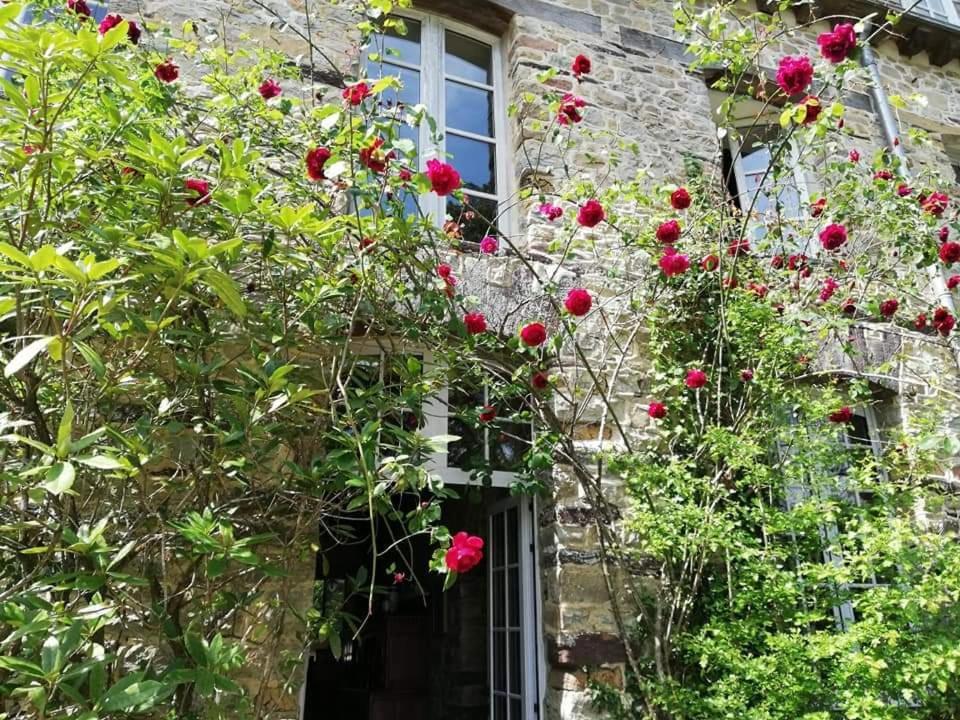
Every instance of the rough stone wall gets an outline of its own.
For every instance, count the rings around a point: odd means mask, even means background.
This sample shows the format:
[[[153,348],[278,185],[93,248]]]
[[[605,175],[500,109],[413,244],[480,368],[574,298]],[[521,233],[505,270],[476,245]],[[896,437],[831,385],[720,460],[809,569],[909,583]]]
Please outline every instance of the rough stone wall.
[[[582,52],[593,57],[595,71],[575,88],[592,106],[583,127],[610,131],[643,147],[643,163],[656,176],[680,178],[682,152],[712,163],[717,158],[718,142],[705,77],[688,71],[684,50],[674,34],[671,0],[499,0],[495,3],[425,0],[414,5],[421,10],[453,14],[501,32],[506,58],[508,102],[539,88],[537,74],[550,67],[566,68],[574,55]],[[588,680],[622,685],[623,658],[598,559],[596,530],[568,468],[556,467],[554,499],[542,508],[540,519],[543,582],[542,617],[548,669],[544,716],[553,720],[580,720],[595,716],[589,706]],[[202,35],[225,34],[232,42],[244,36],[286,53],[300,63],[308,54],[305,41],[281,22],[311,34],[339,72],[348,75],[357,54],[353,18],[345,5],[332,5],[322,0],[205,0],[200,3],[177,0],[123,0],[111,6],[153,22],[169,22],[176,30],[185,20],[197,20]],[[903,124],[925,128],[932,133],[929,147],[906,146],[912,161],[950,173],[944,139],[960,134],[960,62],[934,68],[924,54],[909,58],[901,56],[893,42],[881,42],[877,49],[887,92],[907,98],[917,92],[925,94],[929,103],[902,115]],[[508,298],[529,290],[524,273],[509,259],[488,260],[484,270],[469,266],[476,261],[461,257],[457,275],[477,278],[478,293],[495,306],[498,293]],[[650,400],[634,392],[644,371],[642,345],[638,345],[615,399],[629,421],[628,430],[641,439],[647,427],[647,413],[636,411]],[[849,143],[867,157],[884,142],[862,87],[848,114]],[[551,232],[527,207],[522,208],[520,245],[546,256]],[[815,35],[828,28],[824,22],[804,30],[791,46],[773,49],[763,64],[772,69],[780,52],[815,52]],[[598,170],[586,151],[604,154],[607,148],[587,143],[573,164],[580,176],[590,178]],[[592,267],[587,256],[576,266],[582,282],[598,289],[604,288],[604,268]],[[296,697],[276,690],[274,718],[296,717]],[[583,441],[597,440],[599,407],[584,418]],[[514,121],[511,140],[515,151],[534,134]],[[288,650],[296,652],[303,635],[292,627],[283,639]],[[308,564],[298,576],[300,591],[308,596],[313,567]],[[574,90],[575,81],[563,72],[551,82],[559,91]],[[524,169],[521,153],[514,152],[518,184]]]

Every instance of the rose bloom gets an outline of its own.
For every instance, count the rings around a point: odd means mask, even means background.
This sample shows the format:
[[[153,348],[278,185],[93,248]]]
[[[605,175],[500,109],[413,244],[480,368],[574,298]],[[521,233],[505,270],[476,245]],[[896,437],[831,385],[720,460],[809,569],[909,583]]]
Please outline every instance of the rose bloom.
[[[680,238],[681,234],[681,228],[677,220],[669,220],[659,225],[655,234],[658,241],[664,244],[672,244]]]
[[[776,82],[786,95],[791,96],[799,94],[805,91],[813,80],[814,69],[809,57],[805,56],[785,56],[780,60],[776,76]]]
[[[670,277],[683,274],[690,268],[690,262],[687,255],[680,254],[672,247],[668,247],[659,261],[659,266],[666,277]]]
[[[938,217],[946,210],[949,200],[946,194],[939,192],[933,192],[928,196],[920,198],[921,206],[924,211]]]
[[[691,369],[687,371],[684,382],[687,388],[694,389],[698,389],[703,387],[708,383],[708,378],[705,372],[699,369]]]
[[[557,113],[557,122],[562,125],[578,124],[583,118],[579,110],[586,106],[586,102],[581,98],[567,92],[563,97]]]
[[[726,289],[733,289],[737,288],[739,284],[738,279],[734,276],[728,276],[723,279],[722,286]]]
[[[430,181],[432,190],[439,196],[445,196],[458,189],[461,184],[461,176],[451,165],[442,162],[436,159],[432,159],[427,162],[426,174]]]
[[[850,149],[848,156],[850,162],[855,164],[859,162],[860,158],[860,153],[855,149]]]
[[[563,215],[563,211],[562,207],[548,203],[542,203],[538,208],[538,212],[549,220],[552,221],[557,219]]]
[[[879,308],[881,315],[887,318],[892,317],[897,311],[899,307],[899,301],[894,298],[890,298],[881,302]]]
[[[441,278],[446,279],[452,276],[452,268],[449,264],[441,263],[436,268],[436,274]]]
[[[852,23],[842,23],[835,26],[831,32],[825,32],[818,36],[817,42],[822,56],[833,63],[839,63],[846,59],[857,45],[857,35]]]
[[[564,304],[568,312],[575,316],[580,317],[586,315],[590,310],[592,306],[592,297],[586,289],[580,288],[572,288],[567,295]]]
[[[822,302],[827,302],[839,287],[839,283],[832,277],[827,277],[824,281],[822,288],[819,295],[819,300]]]
[[[951,275],[947,281],[947,285],[948,289],[955,289],[960,283],[960,275]]]
[[[940,241],[945,241],[948,239],[950,231],[948,226],[944,226],[939,229],[938,234]]]
[[[784,259],[782,255],[776,254],[771,258],[770,265],[772,268],[778,270],[784,268]]]
[[[101,35],[105,34],[113,28],[119,25],[124,21],[123,17],[117,14],[111,14],[104,17],[97,29]],[[127,34],[129,42],[134,45],[138,44],[142,32],[134,21],[128,20],[128,27]]]
[[[405,581],[406,577],[405,573],[401,571],[393,573],[393,583],[396,585],[401,584]]]
[[[205,180],[196,178],[187,178],[184,183],[185,189],[196,193],[196,197],[187,199],[187,204],[192,207],[193,206],[207,204],[211,201],[209,182]]]
[[[820,233],[819,237],[822,247],[828,251],[833,251],[838,249],[846,243],[848,238],[846,228],[842,225],[834,223],[824,228]]]
[[[749,253],[750,249],[749,239],[742,239],[732,242],[728,247],[728,255],[735,257],[739,255]]]
[[[914,327],[918,330],[924,330],[927,325],[927,318],[925,314],[921,313],[917,315],[917,316],[914,322]]]
[[[790,271],[802,270],[806,267],[807,257],[805,254],[792,254],[788,257],[787,266]]]
[[[910,195],[913,191],[912,187],[902,183],[898,185],[896,192],[899,197],[905,197]]]
[[[606,216],[602,205],[595,199],[589,199],[578,209],[577,219],[578,223],[584,227],[590,228],[594,227],[604,220]]]
[[[461,531],[454,536],[451,546],[445,554],[445,563],[448,569],[454,572],[465,573],[471,570],[482,560],[484,543],[483,539],[477,536],[473,536]]]
[[[309,179],[313,181],[319,181],[325,179],[324,170],[324,164],[328,161],[331,156],[330,150],[324,147],[317,147],[308,151],[305,158],[306,171]]]
[[[583,75],[591,73],[592,67],[591,62],[589,58],[579,53],[573,60],[571,66],[571,70],[574,76],[579,79]]]
[[[549,377],[544,371],[537,371],[532,376],[530,382],[533,389],[538,390],[545,390],[549,385]]]
[[[855,314],[856,310],[856,306],[854,300],[851,298],[846,298],[841,304],[840,308],[842,312],[846,314],[851,315]]]
[[[648,407],[648,413],[651,418],[658,419],[663,419],[667,414],[667,408],[664,403],[656,402],[651,402]]]
[[[815,203],[811,204],[811,215],[815,218],[820,217],[827,203],[826,198],[819,198]]]
[[[471,312],[464,315],[463,320],[468,333],[472,335],[484,333],[487,329],[487,325],[485,317],[481,312]]]
[[[479,420],[484,423],[490,423],[497,417],[497,411],[495,407],[490,405],[484,405],[478,414]]]
[[[934,327],[941,336],[947,337],[954,327],[956,321],[953,315],[945,307],[938,307],[934,312],[932,323]]]
[[[941,246],[939,250],[939,256],[942,262],[946,264],[952,264],[960,262],[960,243],[948,241]]]
[[[751,281],[747,287],[748,291],[755,295],[757,298],[761,299],[765,298],[769,291],[768,285]]]
[[[347,86],[342,92],[343,99],[347,101],[350,106],[359,106],[365,99],[371,95],[370,87],[363,81]]]
[[[487,236],[483,237],[479,244],[480,252],[486,254],[495,254],[499,248],[499,242],[494,236]]]
[[[167,58],[164,62],[160,63],[155,67],[154,74],[159,80],[165,83],[173,83],[179,76],[179,69],[177,65],[173,63],[171,58]]]
[[[691,197],[688,191],[685,188],[681,187],[671,193],[670,202],[673,209],[680,210],[687,209],[691,204]]]
[[[853,419],[853,412],[849,406],[844,406],[829,414],[828,418],[830,422],[839,424],[848,423]]]
[[[893,179],[893,174],[890,170],[882,169],[874,173],[873,178],[875,180],[888,181]]]
[[[543,344],[547,338],[547,332],[545,326],[539,322],[533,322],[522,327],[520,331],[520,338],[523,343],[530,347],[535,347]]]
[[[748,368],[741,371],[739,376],[742,382],[749,382],[753,380],[754,374],[753,370]]]
[[[375,173],[380,174],[384,172],[389,161],[395,157],[394,152],[384,153],[381,149],[385,141],[382,137],[375,137],[370,144],[360,149],[358,156],[360,163]]]
[[[803,120],[803,124],[806,125],[813,123],[817,120],[823,108],[822,104],[819,98],[808,94],[800,103],[806,107],[806,112]]]
[[[282,94],[282,87],[272,78],[268,78],[263,81],[258,88],[258,92],[264,100],[269,100]]]
[[[82,18],[91,17],[92,14],[85,0],[67,0],[66,4],[68,9]]]
[[[709,254],[700,261],[700,267],[705,271],[709,272],[717,269],[719,265],[719,257],[714,254]]]

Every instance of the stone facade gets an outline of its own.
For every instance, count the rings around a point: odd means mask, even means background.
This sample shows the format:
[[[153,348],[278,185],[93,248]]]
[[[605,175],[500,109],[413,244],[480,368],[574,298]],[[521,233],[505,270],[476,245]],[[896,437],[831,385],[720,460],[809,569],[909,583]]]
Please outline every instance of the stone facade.
[[[656,176],[681,177],[681,151],[710,164],[717,161],[719,148],[710,95],[704,73],[689,71],[689,59],[673,31],[672,2],[665,0],[421,0],[414,7],[456,18],[502,37],[509,102],[540,86],[537,75],[550,67],[566,68],[574,54],[585,53],[593,58],[595,70],[576,90],[592,107],[584,127],[609,131],[642,147],[646,168]],[[624,658],[600,565],[594,523],[567,468],[555,468],[553,501],[539,506],[539,544],[542,579],[542,637],[546,666],[542,717],[552,720],[583,720],[592,716],[587,685],[593,681],[622,686]],[[314,80],[316,90],[329,99],[339,93],[336,83],[351,75],[359,54],[353,16],[347,7],[316,0],[206,0],[200,4],[176,0],[117,1],[120,12],[179,28],[187,19],[196,22],[200,35],[226,35],[232,42],[246,38],[289,55],[294,62],[304,63],[309,50],[298,33],[311,33],[331,62]],[[899,113],[907,153],[915,167],[932,167],[951,177],[960,144],[960,61],[934,67],[925,53],[905,58],[891,38],[876,45],[887,93],[907,99],[909,108]],[[303,637],[294,621],[302,616],[302,612],[280,617],[266,656],[276,658],[252,669],[251,684],[268,675],[263,713],[272,718],[297,718],[296,668]],[[849,142],[867,156],[885,143],[864,87],[855,89],[847,119]],[[648,401],[632,391],[644,369],[640,342],[615,400],[630,420],[629,432],[644,437],[648,415],[630,409]],[[482,293],[512,293],[524,276],[508,259],[488,263]],[[528,250],[547,256],[550,232],[527,212],[521,237]],[[760,64],[773,69],[778,54],[810,50],[826,22],[803,28],[792,47],[776,47]],[[515,179],[518,184],[525,170],[519,148],[530,131],[515,124],[511,129]],[[304,560],[304,572],[296,575],[301,597],[310,598],[313,565]],[[586,257],[581,264],[583,278],[601,288],[602,276]],[[905,129],[911,127],[929,132],[928,144],[911,144]],[[561,91],[572,90],[576,82],[563,72],[550,82]],[[278,671],[280,645],[292,658],[293,674]],[[581,438],[595,442],[599,428],[588,415]],[[576,165],[588,177],[593,163],[585,154]],[[458,274],[471,277],[470,259],[461,257]],[[917,92],[926,96],[926,105],[910,101]],[[585,150],[603,153],[605,148],[587,146]]]

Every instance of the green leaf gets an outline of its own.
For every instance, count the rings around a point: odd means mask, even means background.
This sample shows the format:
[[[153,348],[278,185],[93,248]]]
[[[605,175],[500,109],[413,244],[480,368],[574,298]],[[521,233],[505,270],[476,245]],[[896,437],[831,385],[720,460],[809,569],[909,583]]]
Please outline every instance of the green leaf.
[[[160,682],[153,680],[143,680],[143,672],[138,672],[124,677],[112,686],[106,693],[99,704],[100,711],[109,712],[129,712],[137,709],[143,710],[154,704],[165,692],[165,686]]]
[[[59,462],[52,466],[46,473],[46,479],[42,486],[53,495],[58,496],[67,491],[72,487],[75,479],[75,471],[73,465],[69,462]]]
[[[124,464],[117,459],[113,457],[105,455],[89,456],[76,458],[77,462],[88,467],[105,470],[111,470],[123,468]]]
[[[41,666],[45,675],[50,675],[59,670],[61,662],[60,645],[58,638],[55,636],[49,636],[43,644],[41,651]]]
[[[237,316],[242,317],[246,315],[246,306],[241,296],[233,279],[221,272],[216,270],[210,269],[205,272],[204,277],[206,283],[211,287],[227,308]]]
[[[102,379],[106,373],[106,367],[101,357],[94,349],[84,342],[74,340],[74,344],[91,368],[98,379]]]
[[[2,656],[0,659],[0,668],[13,672],[37,678],[44,678],[44,673],[40,666],[25,660],[16,657]]]
[[[7,243],[0,242],[0,253],[7,257],[9,259],[26,268],[32,268],[32,264],[29,257],[24,253],[15,247]]]
[[[54,336],[45,336],[37,339],[23,347],[11,360],[6,366],[4,370],[5,377],[10,377],[26,366],[42,351],[54,340]]]
[[[96,280],[114,271],[120,266],[120,262],[115,258],[110,258],[110,259],[95,263],[91,265],[87,273],[91,280]]]
[[[67,401],[58,429],[56,447],[57,453],[57,457],[64,458],[69,454],[74,416],[74,411],[71,400]]]

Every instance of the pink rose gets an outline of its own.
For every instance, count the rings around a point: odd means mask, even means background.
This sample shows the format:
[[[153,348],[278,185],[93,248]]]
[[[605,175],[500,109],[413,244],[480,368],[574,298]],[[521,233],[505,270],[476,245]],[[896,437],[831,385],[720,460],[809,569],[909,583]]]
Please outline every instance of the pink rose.
[[[690,267],[689,256],[678,253],[673,247],[667,247],[659,261],[659,267],[666,277],[671,277],[685,273]]]
[[[427,162],[427,167],[426,174],[431,183],[432,190],[439,196],[446,196],[458,189],[461,185],[461,176],[451,165],[442,162],[436,159],[432,159]]]
[[[538,208],[538,212],[549,220],[552,221],[557,219],[563,215],[563,208],[559,206],[548,203],[542,203]]]
[[[445,564],[449,570],[459,573],[465,573],[471,570],[482,560],[484,543],[482,538],[470,535],[466,532],[461,531],[454,536],[451,546],[445,554]]]
[[[817,40],[821,55],[832,63],[839,63],[846,59],[857,45],[857,35],[852,23],[842,23],[835,26],[831,32],[822,33]]]
[[[274,79],[270,78],[264,80],[258,88],[258,92],[264,100],[269,100],[282,94],[282,88]]]
[[[481,253],[488,254],[495,254],[499,248],[499,242],[494,236],[487,236],[483,237],[479,244],[479,249]]]
[[[117,14],[110,14],[105,16],[98,27],[98,30],[101,35],[105,34],[113,28],[119,25],[124,21],[123,17]],[[141,31],[135,21],[129,20],[128,25],[127,34],[129,42],[134,45],[138,44],[141,35]]]
[[[785,56],[780,61],[776,76],[776,82],[786,95],[791,96],[803,93],[812,82],[814,71],[810,58],[806,56]]]
[[[698,389],[703,387],[708,383],[708,378],[705,372],[699,369],[691,369],[687,371],[684,382],[689,389]]]

